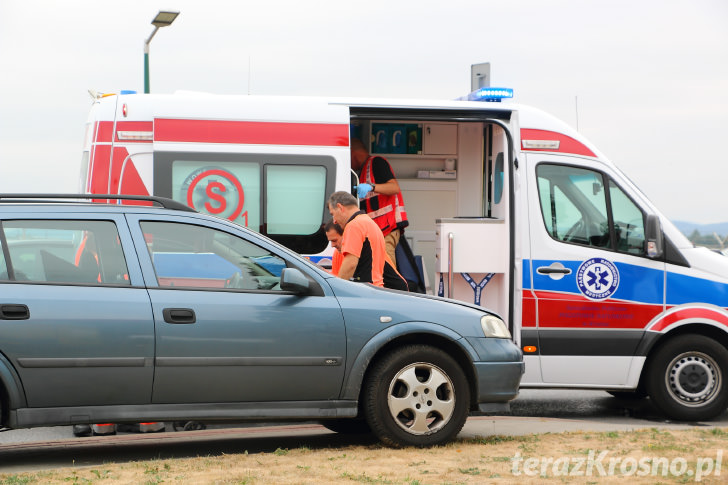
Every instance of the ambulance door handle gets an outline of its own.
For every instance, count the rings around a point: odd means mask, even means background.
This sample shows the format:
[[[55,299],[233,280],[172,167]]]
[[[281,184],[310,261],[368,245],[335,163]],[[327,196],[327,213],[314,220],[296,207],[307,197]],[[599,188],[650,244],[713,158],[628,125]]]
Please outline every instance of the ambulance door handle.
[[[540,274],[547,275],[553,279],[559,280],[565,276],[571,274],[572,270],[563,266],[560,262],[555,262],[548,266],[537,267],[537,272]]]

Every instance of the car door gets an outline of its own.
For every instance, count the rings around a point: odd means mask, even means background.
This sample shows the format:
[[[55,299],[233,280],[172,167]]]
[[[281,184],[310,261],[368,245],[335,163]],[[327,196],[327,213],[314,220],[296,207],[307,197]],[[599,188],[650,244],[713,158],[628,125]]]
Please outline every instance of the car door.
[[[156,362],[153,397],[153,403],[229,402],[330,400],[338,397],[343,379],[346,338],[342,313],[338,303],[323,279],[309,271],[320,291],[317,295],[300,296],[281,290],[279,284],[281,270],[290,263],[275,244],[249,232],[225,225],[188,217],[162,220],[149,217],[129,217],[141,256],[145,261],[142,266],[149,290],[156,323]]]
[[[21,380],[29,407],[85,406],[150,403],[153,372],[154,335],[151,309],[125,219],[119,215],[102,216],[98,220],[88,215],[58,212],[45,217],[38,213],[0,220],[2,244],[2,271],[0,275],[0,351],[14,366]]]
[[[574,158],[529,155],[529,210],[531,247],[531,279],[536,300],[539,352],[543,382],[586,385],[629,385],[636,377],[633,371],[634,357],[646,323],[663,310],[665,264],[646,257],[645,231],[646,213],[617,181],[617,177],[605,168],[599,170]]]

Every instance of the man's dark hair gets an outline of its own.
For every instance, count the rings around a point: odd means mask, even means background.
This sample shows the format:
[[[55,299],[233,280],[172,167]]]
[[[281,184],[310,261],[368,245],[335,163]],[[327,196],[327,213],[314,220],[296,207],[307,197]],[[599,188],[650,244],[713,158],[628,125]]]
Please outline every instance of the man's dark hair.
[[[339,235],[343,235],[343,230],[340,226],[340,225],[333,222],[333,219],[332,221],[328,221],[325,226],[325,232],[328,232],[332,230],[336,231]]]
[[[344,191],[337,191],[330,196],[327,202],[328,206],[334,208],[337,204],[341,204],[343,206],[359,206],[358,200],[354,196],[348,192]]]

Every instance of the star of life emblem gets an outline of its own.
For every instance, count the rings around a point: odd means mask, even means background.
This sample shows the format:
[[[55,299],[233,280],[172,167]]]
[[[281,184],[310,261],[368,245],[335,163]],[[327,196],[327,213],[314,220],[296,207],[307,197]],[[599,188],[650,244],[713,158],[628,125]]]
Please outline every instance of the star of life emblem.
[[[588,298],[592,300],[603,300],[614,294],[619,285],[619,273],[615,265],[611,262],[602,258],[592,258],[582,263],[579,267],[576,276],[576,281],[580,291]]]

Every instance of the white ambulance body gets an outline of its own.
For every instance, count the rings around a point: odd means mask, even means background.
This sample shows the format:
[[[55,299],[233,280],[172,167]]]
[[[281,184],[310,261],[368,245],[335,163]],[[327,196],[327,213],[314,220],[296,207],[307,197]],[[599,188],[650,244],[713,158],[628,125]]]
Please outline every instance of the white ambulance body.
[[[329,219],[324,200],[335,190],[352,191],[349,144],[357,136],[390,162],[401,186],[410,224],[404,233],[416,254],[422,255],[433,293],[494,309],[509,323],[515,341],[523,350],[527,368],[521,387],[590,388],[640,396],[649,394],[656,407],[674,419],[703,420],[720,414],[728,404],[728,258],[692,245],[609,160],[573,128],[538,110],[510,103],[468,101],[320,99],[316,98],[233,96],[180,93],[171,95],[127,94],[100,97],[94,104],[87,126],[82,183],[84,192],[166,196],[257,230],[316,260],[330,252],[321,226]]]

